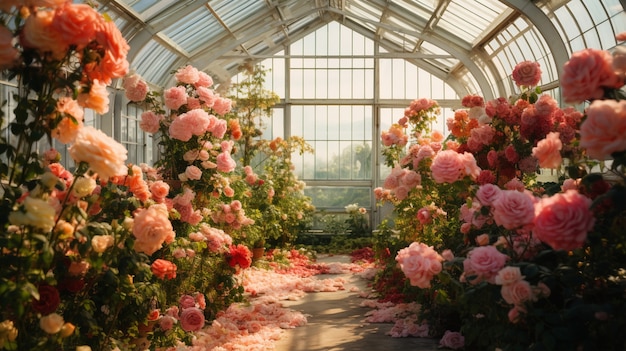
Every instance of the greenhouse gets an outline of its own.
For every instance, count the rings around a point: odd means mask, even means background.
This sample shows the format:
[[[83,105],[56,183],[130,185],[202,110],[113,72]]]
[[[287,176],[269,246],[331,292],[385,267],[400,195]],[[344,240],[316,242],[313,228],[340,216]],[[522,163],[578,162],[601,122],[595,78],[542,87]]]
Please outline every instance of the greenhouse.
[[[315,350],[377,348],[428,350],[626,350],[626,94],[626,2],[617,0],[275,0],[10,0],[0,3],[0,154],[1,200],[0,265],[0,350]],[[389,325],[376,342],[356,334],[362,344],[349,344],[350,337],[313,342],[316,316],[288,304],[323,292],[360,298],[362,323]]]

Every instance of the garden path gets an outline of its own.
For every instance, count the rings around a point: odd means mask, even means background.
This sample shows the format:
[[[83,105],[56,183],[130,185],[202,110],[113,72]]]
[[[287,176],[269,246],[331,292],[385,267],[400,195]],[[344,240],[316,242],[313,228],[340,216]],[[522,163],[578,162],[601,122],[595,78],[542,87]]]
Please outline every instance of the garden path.
[[[335,292],[311,293],[296,301],[281,301],[284,306],[301,312],[307,315],[308,323],[302,327],[286,330],[276,344],[275,351],[357,351],[366,350],[370,351],[395,350],[427,351],[438,350],[438,340],[422,338],[394,338],[385,334],[392,328],[392,324],[377,324],[365,322],[365,314],[371,309],[360,306],[363,301],[358,292],[368,290],[367,281],[354,273],[343,274],[346,289]],[[335,262],[344,263],[350,263],[350,256],[325,256],[317,258],[317,262],[331,263]],[[325,275],[318,275],[317,278],[324,279]]]

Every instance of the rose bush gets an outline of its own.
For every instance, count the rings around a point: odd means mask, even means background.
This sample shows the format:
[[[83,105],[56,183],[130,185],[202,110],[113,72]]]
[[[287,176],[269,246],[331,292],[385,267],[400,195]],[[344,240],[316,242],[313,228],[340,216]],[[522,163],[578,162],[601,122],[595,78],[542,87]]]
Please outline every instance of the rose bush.
[[[462,105],[448,121],[450,135],[445,140],[403,116],[397,123],[407,131],[394,130],[394,142],[389,143],[388,133],[382,136],[388,166],[394,168],[382,187],[374,191],[379,200],[391,202],[395,207],[395,226],[381,225],[377,239],[378,257],[384,265],[374,284],[383,299],[419,303],[423,307],[416,321],[429,328],[429,335],[441,337],[441,347],[471,350],[562,350],[585,349],[622,350],[626,345],[622,331],[626,324],[625,313],[626,269],[624,265],[626,232],[623,226],[626,211],[625,194],[626,137],[620,88],[625,84],[621,46],[613,55],[599,50],[586,50],[574,54],[565,66],[562,81],[563,96],[567,102],[590,101],[582,113],[568,106],[560,109],[555,99],[535,88],[541,77],[539,64],[525,61],[515,67],[512,76],[521,93],[510,100],[500,98],[490,102],[473,95],[462,98]],[[548,182],[538,182],[536,175],[540,168],[555,169],[558,176]],[[416,253],[415,247],[427,247],[439,265],[435,266]],[[409,174],[417,181],[405,187],[403,180]],[[397,282],[397,271],[404,272],[404,282]],[[428,120],[428,114],[438,111],[424,110],[421,116]],[[436,216],[435,208],[446,216]]]

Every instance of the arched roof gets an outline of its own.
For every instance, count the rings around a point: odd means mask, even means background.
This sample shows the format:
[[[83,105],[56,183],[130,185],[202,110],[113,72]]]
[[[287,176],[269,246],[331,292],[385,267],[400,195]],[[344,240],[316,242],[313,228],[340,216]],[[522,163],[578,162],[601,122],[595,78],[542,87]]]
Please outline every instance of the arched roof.
[[[287,46],[332,21],[336,21],[376,42],[382,50],[373,55],[392,56],[409,60],[421,68],[443,79],[461,94],[478,92],[487,98],[509,94],[511,89],[506,81],[512,65],[521,58],[538,61],[542,64],[544,75],[542,82],[557,82],[560,68],[573,51],[571,28],[557,18],[560,13],[572,13],[575,20],[579,16],[591,18],[596,24],[604,18],[615,34],[623,29],[625,1],[613,0],[500,0],[209,0],[101,0],[101,10],[114,19],[131,46],[129,58],[132,68],[155,86],[166,86],[171,78],[170,72],[186,64],[190,64],[212,75],[216,81],[224,81],[237,74],[241,63],[261,61],[285,50]],[[584,27],[578,25],[574,32],[584,37]],[[506,49],[514,44],[516,48]]]

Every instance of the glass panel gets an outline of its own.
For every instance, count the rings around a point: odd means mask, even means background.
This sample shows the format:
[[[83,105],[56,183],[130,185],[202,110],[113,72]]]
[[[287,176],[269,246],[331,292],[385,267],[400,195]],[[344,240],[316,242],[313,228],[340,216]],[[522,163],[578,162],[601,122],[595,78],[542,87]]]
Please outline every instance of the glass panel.
[[[368,187],[334,187],[312,186],[307,186],[304,191],[306,196],[310,197],[314,206],[319,209],[330,208],[343,209],[345,206],[356,203],[360,206],[367,207],[365,208],[371,207],[371,193],[372,189]]]

